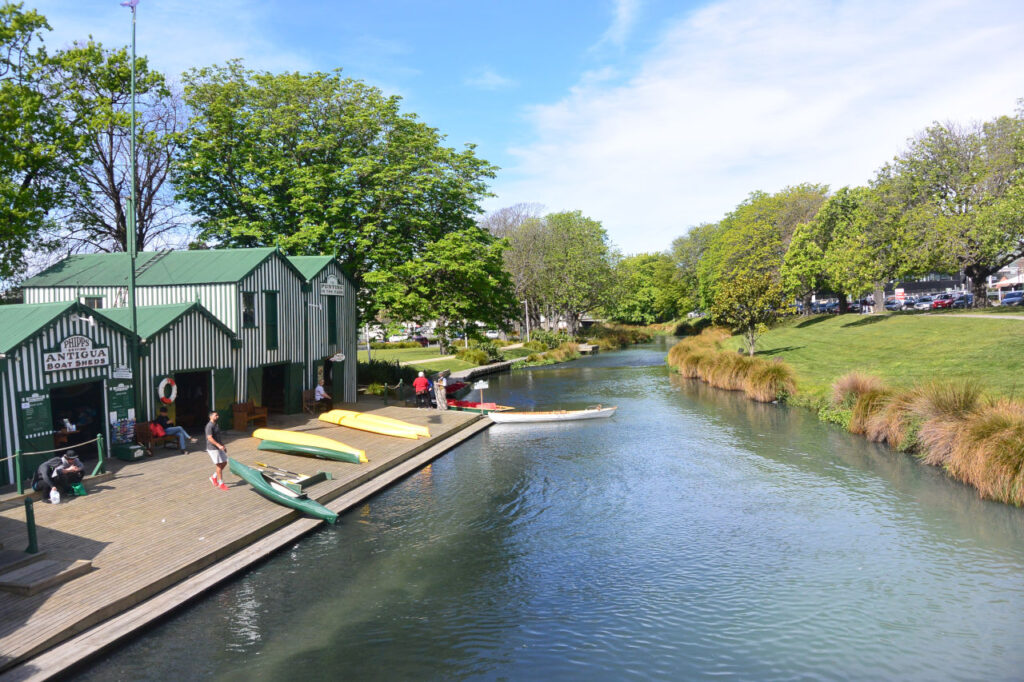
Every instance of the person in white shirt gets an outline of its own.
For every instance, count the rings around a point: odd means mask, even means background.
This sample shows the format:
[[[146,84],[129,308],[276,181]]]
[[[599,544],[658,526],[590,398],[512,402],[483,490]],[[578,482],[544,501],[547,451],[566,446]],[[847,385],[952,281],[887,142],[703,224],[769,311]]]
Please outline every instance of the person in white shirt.
[[[324,386],[324,380],[320,379],[315,389],[314,396],[316,402],[326,401],[326,406],[331,407],[332,405],[332,396],[325,391]]]

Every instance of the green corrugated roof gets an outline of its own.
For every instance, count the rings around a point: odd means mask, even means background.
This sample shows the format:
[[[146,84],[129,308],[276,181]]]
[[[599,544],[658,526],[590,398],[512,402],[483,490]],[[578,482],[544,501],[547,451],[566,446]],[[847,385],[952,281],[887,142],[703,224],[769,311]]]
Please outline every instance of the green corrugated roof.
[[[137,286],[152,286],[182,284],[226,283],[240,281],[275,252],[275,248],[266,248],[197,250],[160,252],[140,252],[136,258]],[[23,283],[23,287],[127,286],[130,272],[129,257],[124,253],[80,254],[71,256]]]
[[[233,333],[223,324],[196,302],[153,306],[137,306],[136,311],[137,333],[142,339],[149,339],[163,330],[189,311],[195,308],[212,321],[228,335],[234,337]],[[117,324],[128,329],[131,329],[131,312],[129,307],[111,308],[100,309],[95,311]]]
[[[8,353],[58,317],[77,305],[75,301],[39,304],[13,304],[0,306],[0,353]]]
[[[287,256],[288,259],[302,275],[306,281],[310,281],[317,275],[333,260],[333,256]]]

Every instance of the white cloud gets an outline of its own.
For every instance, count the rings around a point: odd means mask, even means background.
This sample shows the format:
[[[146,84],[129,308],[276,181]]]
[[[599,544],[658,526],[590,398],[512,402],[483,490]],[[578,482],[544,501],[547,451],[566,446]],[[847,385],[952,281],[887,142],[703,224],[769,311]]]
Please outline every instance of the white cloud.
[[[1024,96],[1024,6],[1014,1],[847,2],[727,0],[713,3],[667,27],[658,44],[625,83],[587,75],[560,101],[528,109],[534,139],[511,150],[518,163],[500,176],[489,209],[521,201],[540,201],[552,210],[577,209],[604,222],[615,242],[626,252],[664,249],[691,225],[719,219],[753,190],[773,191],[800,182],[824,182],[836,187],[863,183],[915,133],[932,121],[985,119],[1013,112],[1016,98]]]
[[[609,44],[620,47],[624,44],[632,29],[636,20],[641,0],[614,0],[613,21],[602,37],[597,46],[599,47],[605,44]]]
[[[489,67],[483,67],[463,80],[466,85],[484,90],[493,91],[514,87],[517,85],[516,81],[501,75]]]

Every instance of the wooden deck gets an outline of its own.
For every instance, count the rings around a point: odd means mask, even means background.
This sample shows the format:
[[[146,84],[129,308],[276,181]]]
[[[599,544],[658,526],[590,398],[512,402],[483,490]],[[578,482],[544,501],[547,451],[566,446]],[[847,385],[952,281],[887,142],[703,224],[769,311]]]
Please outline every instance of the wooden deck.
[[[227,492],[213,488],[208,478],[214,469],[201,440],[187,455],[158,449],[155,457],[131,463],[113,461],[116,476],[91,487],[90,494],[56,506],[44,503],[34,505],[40,549],[53,561],[91,560],[93,570],[65,584],[28,597],[0,591],[0,670],[17,679],[38,675],[31,664],[9,669],[197,574],[238,560],[248,547],[248,560],[222,575],[229,575],[275,549],[267,540],[276,532],[301,534],[321,523],[264,499],[234,475],[226,472]],[[370,463],[358,465],[256,450],[259,441],[237,431],[224,432],[229,455],[246,464],[261,462],[304,473],[326,470],[335,478],[308,488],[309,496],[336,509],[345,508],[343,496],[369,488],[375,491],[408,471],[453,445],[457,431],[476,432],[479,415],[453,411],[421,410],[384,405],[376,401],[359,404],[358,409],[429,426],[432,438],[414,441],[371,434],[323,423],[305,416],[271,417],[271,427],[315,432],[366,450]],[[14,499],[0,505],[0,544],[7,549],[22,549],[27,545],[23,503]]]

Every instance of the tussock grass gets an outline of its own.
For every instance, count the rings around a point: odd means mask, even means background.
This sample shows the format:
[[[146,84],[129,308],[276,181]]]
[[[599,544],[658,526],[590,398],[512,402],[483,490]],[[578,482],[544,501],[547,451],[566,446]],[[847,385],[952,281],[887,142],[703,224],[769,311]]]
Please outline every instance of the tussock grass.
[[[885,383],[879,378],[856,370],[848,373],[838,378],[832,386],[832,404],[850,407],[854,406],[860,397],[869,393],[877,393],[885,390]]]
[[[1024,404],[1003,399],[967,418],[962,424],[946,470],[956,478],[977,488],[982,496],[1020,506],[1024,503]]]
[[[892,392],[878,381],[878,387],[863,390],[858,394],[853,407],[849,428],[850,433],[865,435],[868,433],[870,423],[873,417],[883,411],[892,397]]]
[[[920,421],[911,411],[912,404],[919,398],[916,388],[892,394],[880,409],[867,416],[864,433],[871,441],[888,443],[892,447],[901,451],[908,451],[915,448]]]
[[[765,361],[755,358],[744,384],[744,391],[748,397],[761,402],[772,402],[783,398],[796,392],[796,382],[795,373],[791,367],[780,360]]]

